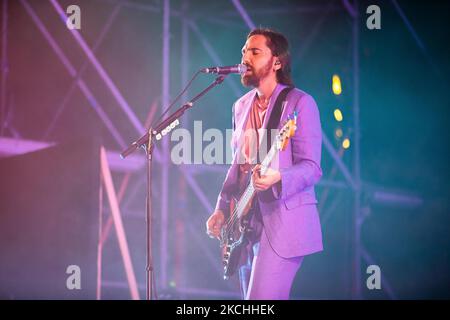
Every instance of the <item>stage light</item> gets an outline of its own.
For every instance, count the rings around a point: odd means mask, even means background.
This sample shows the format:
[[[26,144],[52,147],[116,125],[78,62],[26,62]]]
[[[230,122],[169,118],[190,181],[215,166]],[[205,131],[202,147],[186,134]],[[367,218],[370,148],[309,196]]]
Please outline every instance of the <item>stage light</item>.
[[[335,109],[334,112],[334,116],[336,120],[336,121],[341,122],[343,120],[343,116],[341,111],[339,110],[341,109]]]
[[[348,149],[350,146],[350,140],[347,138],[342,142],[342,146],[344,149]]]
[[[334,94],[336,95],[340,95],[342,91],[341,82],[340,77],[337,75],[333,75],[332,80],[332,89]]]
[[[335,134],[337,138],[341,138],[343,134],[342,129],[339,128],[335,130]]]

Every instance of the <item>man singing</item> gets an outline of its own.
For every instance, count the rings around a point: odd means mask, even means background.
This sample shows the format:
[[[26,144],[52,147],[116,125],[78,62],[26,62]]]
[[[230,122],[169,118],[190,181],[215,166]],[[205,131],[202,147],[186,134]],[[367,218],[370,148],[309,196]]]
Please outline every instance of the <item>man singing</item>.
[[[288,42],[284,35],[269,29],[255,29],[248,34],[246,43],[242,49],[242,63],[247,66],[247,70],[241,77],[241,82],[245,87],[255,87],[235,102],[233,109],[233,129],[232,144],[234,156],[218,198],[215,210],[206,223],[208,235],[219,239],[220,231],[228,215],[230,200],[235,193],[240,177],[250,170],[251,181],[257,193],[252,206],[251,225],[253,230],[243,253],[239,271],[242,294],[244,299],[288,299],[293,280],[305,256],[323,250],[321,229],[314,186],[322,176],[321,162],[321,126],[318,108],[313,98],[305,92],[293,87],[290,72],[290,59]],[[271,114],[280,114],[277,120],[278,130],[293,111],[298,113],[296,133],[289,141],[285,150],[279,153],[278,161],[267,170],[263,176],[260,172],[259,157],[251,150],[251,146],[256,144],[260,149],[263,135],[266,131]],[[283,103],[275,103],[281,92],[285,97]],[[257,135],[244,134],[249,130],[253,130]]]

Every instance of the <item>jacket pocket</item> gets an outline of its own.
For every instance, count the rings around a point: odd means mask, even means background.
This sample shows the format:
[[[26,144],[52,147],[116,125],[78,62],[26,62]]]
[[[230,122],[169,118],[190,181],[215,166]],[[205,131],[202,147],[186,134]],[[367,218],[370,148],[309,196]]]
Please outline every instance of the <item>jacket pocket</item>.
[[[317,200],[316,200],[315,196],[309,194],[301,193],[297,193],[299,194],[295,194],[288,198],[284,200],[284,203],[287,209],[290,210],[299,207],[300,205],[311,204],[317,204]]]

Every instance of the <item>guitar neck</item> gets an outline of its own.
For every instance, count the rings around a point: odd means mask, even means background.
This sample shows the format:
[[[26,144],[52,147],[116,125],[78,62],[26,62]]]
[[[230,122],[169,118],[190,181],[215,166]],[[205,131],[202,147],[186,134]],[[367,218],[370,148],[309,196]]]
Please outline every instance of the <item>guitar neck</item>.
[[[250,182],[243,193],[236,205],[237,212],[240,218],[242,215],[244,210],[252,199],[256,191],[253,185],[250,180]],[[274,143],[266,156],[263,160],[261,164],[261,175],[264,175],[267,171],[272,161],[278,152],[278,150],[275,144]]]

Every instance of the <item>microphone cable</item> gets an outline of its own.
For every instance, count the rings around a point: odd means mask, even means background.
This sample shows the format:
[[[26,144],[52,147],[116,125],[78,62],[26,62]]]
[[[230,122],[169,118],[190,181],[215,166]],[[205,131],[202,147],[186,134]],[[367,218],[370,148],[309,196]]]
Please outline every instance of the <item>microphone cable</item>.
[[[180,98],[187,90],[190,86],[194,80],[201,72],[201,70],[198,70],[190,80],[186,86],[184,88],[172,102],[168,107],[164,109],[163,113],[159,116],[159,118],[154,121],[151,127],[152,128],[159,123],[163,116],[167,114],[168,112]]]

